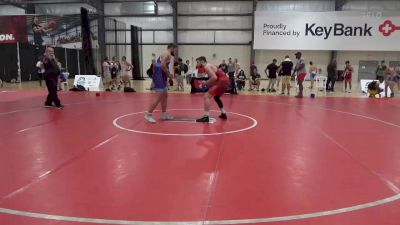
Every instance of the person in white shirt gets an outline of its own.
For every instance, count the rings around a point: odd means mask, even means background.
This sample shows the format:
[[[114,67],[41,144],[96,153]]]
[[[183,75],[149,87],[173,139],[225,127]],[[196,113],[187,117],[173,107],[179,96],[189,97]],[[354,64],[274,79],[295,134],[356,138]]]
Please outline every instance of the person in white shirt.
[[[112,81],[111,90],[115,90],[115,87],[118,86],[118,90],[122,89],[121,88],[120,81],[120,73],[121,67],[119,61],[115,58],[117,57],[113,56],[111,61],[110,64],[110,70]]]
[[[311,84],[309,88],[312,89],[314,88],[314,83],[315,83],[318,72],[317,67],[313,65],[313,63],[311,60],[309,63],[309,71]]]
[[[108,57],[105,57],[105,58],[102,63],[102,76],[104,80],[104,82],[103,82],[106,88],[106,91],[110,91],[110,89],[112,82],[111,74],[110,69],[111,65],[109,61]]]
[[[40,57],[37,63],[36,64],[36,65],[38,76],[40,87],[42,86],[42,82],[44,73],[45,72],[44,69],[42,61],[42,57]]]
[[[132,76],[132,72],[133,66],[130,62],[127,61],[126,56],[123,56],[122,59],[121,67],[122,71],[122,80],[121,82],[123,83],[124,87],[131,87],[131,85],[130,80]]]
[[[65,79],[61,76],[63,76],[61,72],[60,75],[58,78],[57,87],[58,92],[59,91],[62,91],[62,89],[61,85],[62,79]],[[57,65],[60,70],[60,71],[62,70],[62,66],[61,62],[58,61],[58,59],[56,59],[57,61]]]

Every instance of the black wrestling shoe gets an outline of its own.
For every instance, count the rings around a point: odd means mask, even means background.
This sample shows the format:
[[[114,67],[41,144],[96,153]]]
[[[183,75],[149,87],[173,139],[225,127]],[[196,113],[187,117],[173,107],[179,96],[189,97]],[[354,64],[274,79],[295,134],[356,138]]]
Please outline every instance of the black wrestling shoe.
[[[203,116],[205,117],[196,120],[196,122],[210,123],[208,122],[210,121],[209,116]]]
[[[220,113],[222,114],[218,117],[224,120],[227,120],[227,116],[226,113]]]

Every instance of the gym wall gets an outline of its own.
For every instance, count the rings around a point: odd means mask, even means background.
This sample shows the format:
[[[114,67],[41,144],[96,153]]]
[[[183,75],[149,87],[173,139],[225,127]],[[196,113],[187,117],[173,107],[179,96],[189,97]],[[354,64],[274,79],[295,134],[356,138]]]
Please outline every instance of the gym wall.
[[[219,64],[222,59],[234,58],[238,58],[244,70],[249,73],[251,32],[252,20],[250,15],[252,11],[252,1],[237,1],[233,2],[221,1],[209,1],[205,2],[178,2],[178,32],[179,56],[185,60],[204,55],[211,61]],[[105,13],[109,16],[125,23],[129,26],[132,24],[143,28],[142,36],[143,46],[143,68],[148,68],[151,61],[151,53],[158,55],[165,51],[167,44],[173,42],[173,32],[172,9],[168,2],[158,2],[158,16],[151,16],[154,11],[154,4],[140,2],[105,3]],[[140,18],[139,14],[147,15]],[[237,14],[240,16],[232,16],[232,14]],[[127,55],[129,55],[130,50],[127,50]],[[212,14],[214,16],[206,16]]]
[[[238,58],[239,63],[241,67],[245,72],[248,77],[249,73],[250,51],[250,46],[224,45],[214,45],[210,46],[206,45],[181,45],[179,48],[180,55],[183,60],[189,59],[191,62],[192,56],[194,60],[198,57],[203,55],[207,58],[208,62],[213,63],[219,65],[224,58],[227,62],[229,57]],[[196,62],[193,62],[192,65],[196,65]],[[213,56],[215,53],[215,57]]]
[[[16,7],[11,5],[0,5],[0,15],[23,15],[25,14],[25,10],[21,8]]]

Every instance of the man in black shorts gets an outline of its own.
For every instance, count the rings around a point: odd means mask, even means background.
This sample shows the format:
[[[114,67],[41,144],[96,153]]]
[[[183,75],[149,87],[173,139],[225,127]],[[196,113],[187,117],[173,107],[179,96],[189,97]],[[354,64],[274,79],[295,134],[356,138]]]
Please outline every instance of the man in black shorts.
[[[272,63],[268,65],[266,69],[265,70],[265,74],[268,76],[269,82],[267,90],[269,92],[276,92],[276,90],[274,88],[277,78],[277,74],[278,66],[276,65],[277,61],[276,59],[273,59]]]
[[[291,76],[293,68],[293,63],[290,58],[289,56],[285,56],[285,58],[280,67],[280,73],[282,74],[281,78],[282,82],[282,88],[281,95],[284,95],[285,89],[286,87],[287,89],[287,95],[290,95],[290,86]]]

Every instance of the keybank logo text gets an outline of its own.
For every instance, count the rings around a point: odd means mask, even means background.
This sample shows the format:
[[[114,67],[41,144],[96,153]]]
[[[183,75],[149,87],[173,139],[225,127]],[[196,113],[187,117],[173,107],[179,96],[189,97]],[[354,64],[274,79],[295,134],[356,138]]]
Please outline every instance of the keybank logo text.
[[[346,26],[342,23],[336,23],[332,25],[334,26],[317,26],[315,22],[311,24],[307,23],[305,27],[305,36],[320,36],[324,38],[325,40],[332,36],[360,36],[358,37],[372,36],[372,35],[371,31],[372,27],[365,23],[363,26]]]

